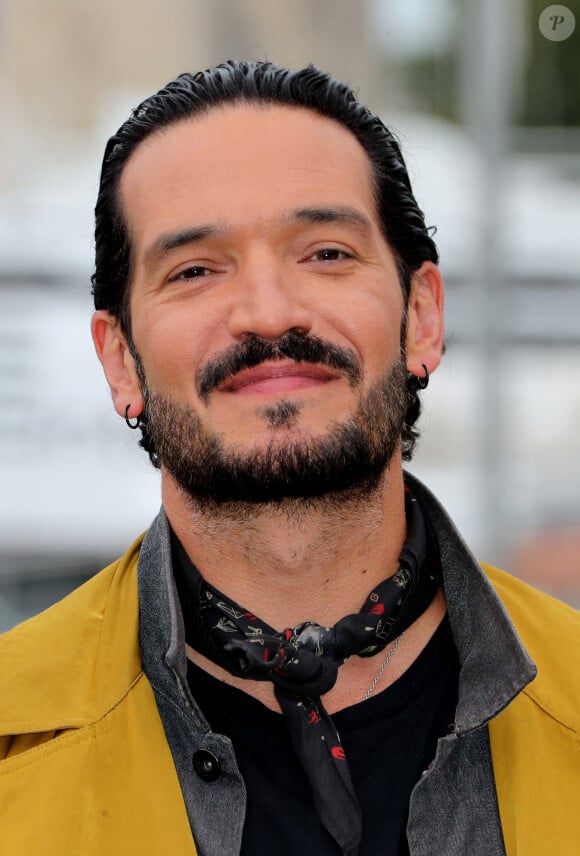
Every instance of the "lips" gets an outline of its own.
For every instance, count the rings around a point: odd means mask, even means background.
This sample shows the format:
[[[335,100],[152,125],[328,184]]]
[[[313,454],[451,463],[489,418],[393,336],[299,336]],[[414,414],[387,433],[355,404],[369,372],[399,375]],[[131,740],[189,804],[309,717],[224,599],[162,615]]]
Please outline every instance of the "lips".
[[[230,392],[263,393],[285,391],[323,384],[340,377],[338,373],[326,367],[306,363],[273,361],[263,363],[255,367],[243,370],[227,380],[220,386],[220,391]]]

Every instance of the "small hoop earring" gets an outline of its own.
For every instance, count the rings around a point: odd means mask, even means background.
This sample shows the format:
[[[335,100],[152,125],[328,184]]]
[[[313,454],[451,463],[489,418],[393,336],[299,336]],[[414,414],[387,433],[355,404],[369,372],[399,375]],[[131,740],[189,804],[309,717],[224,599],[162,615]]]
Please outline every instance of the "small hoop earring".
[[[415,374],[413,378],[418,389],[426,389],[429,385],[429,370],[425,364],[426,363],[421,363],[421,364],[425,370],[425,374],[421,377]]]
[[[428,367],[424,364],[422,364],[425,373],[424,376],[416,376],[416,381],[418,389],[423,390],[428,386],[430,377]]]
[[[133,424],[128,416],[128,412],[131,406],[132,405],[128,404],[125,409],[125,420],[128,427],[133,430],[138,429],[141,423],[141,419],[140,415],[135,418],[135,423]]]

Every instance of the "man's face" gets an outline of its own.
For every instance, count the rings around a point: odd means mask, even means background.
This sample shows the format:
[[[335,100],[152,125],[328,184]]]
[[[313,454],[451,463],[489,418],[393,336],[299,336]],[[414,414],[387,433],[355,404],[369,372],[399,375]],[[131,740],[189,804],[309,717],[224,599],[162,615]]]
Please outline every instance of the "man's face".
[[[404,301],[393,255],[381,232],[373,196],[370,162],[356,138],[339,124],[300,108],[233,105],[181,122],[144,141],[128,161],[119,190],[132,245],[131,324],[140,378],[146,382],[150,428],[166,472],[191,493],[221,500],[247,498],[262,501],[287,495],[315,495],[377,479],[396,449],[406,405],[404,362],[401,358],[401,332],[404,321]]]

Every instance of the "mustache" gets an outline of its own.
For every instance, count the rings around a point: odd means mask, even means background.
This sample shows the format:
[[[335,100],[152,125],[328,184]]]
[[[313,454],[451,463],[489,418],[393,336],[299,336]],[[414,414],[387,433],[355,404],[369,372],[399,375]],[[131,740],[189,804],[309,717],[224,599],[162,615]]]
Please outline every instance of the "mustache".
[[[241,343],[232,346],[223,353],[200,368],[196,374],[196,384],[199,396],[206,403],[211,393],[226,381],[244,369],[252,368],[264,362],[279,359],[290,359],[298,363],[303,362],[329,367],[345,374],[351,386],[356,386],[361,376],[361,369],[354,351],[327,342],[316,336],[290,330],[275,341],[252,335]]]

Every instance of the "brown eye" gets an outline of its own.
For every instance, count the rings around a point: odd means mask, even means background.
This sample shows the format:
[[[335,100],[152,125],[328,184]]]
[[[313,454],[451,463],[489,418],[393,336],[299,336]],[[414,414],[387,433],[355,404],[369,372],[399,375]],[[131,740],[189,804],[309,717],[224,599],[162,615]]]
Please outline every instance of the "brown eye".
[[[209,275],[213,272],[206,267],[200,266],[191,266],[180,271],[172,277],[170,281],[193,279],[204,277]]]
[[[349,254],[342,250],[335,248],[324,248],[315,253],[312,258],[318,261],[329,262],[340,261],[351,257]]]

